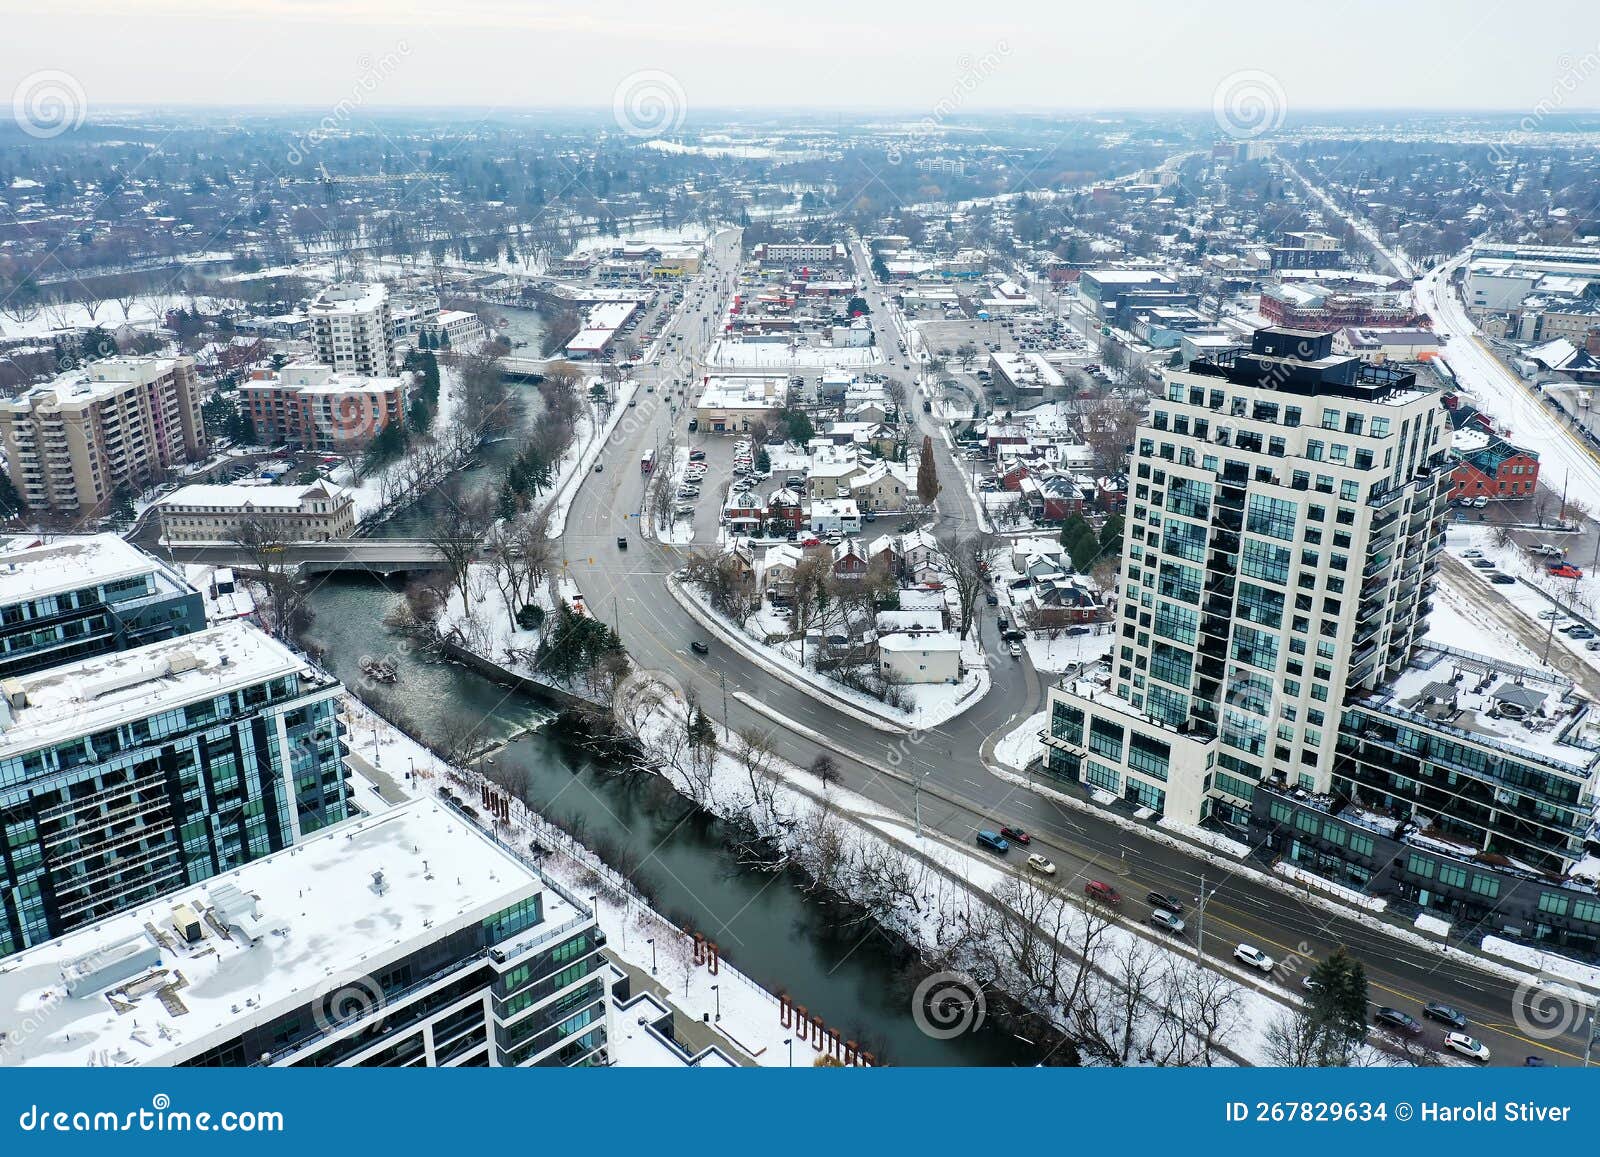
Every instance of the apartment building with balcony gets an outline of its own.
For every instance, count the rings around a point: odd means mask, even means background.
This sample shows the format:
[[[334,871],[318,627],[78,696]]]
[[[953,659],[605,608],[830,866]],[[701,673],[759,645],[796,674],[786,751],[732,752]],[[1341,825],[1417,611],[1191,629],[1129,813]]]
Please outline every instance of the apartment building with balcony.
[[[319,362],[296,362],[276,371],[258,370],[240,387],[241,399],[251,419],[258,441],[269,443],[288,442],[308,450],[341,453],[358,452],[389,425],[403,421],[409,394],[410,374],[372,376],[358,372],[340,370]]]
[[[391,375],[396,367],[391,309],[387,287],[380,283],[349,283],[330,286],[321,291],[307,309],[317,360],[343,373],[379,377]]]
[[[1424,626],[1451,489],[1450,426],[1436,391],[1405,371],[1332,354],[1332,333],[1268,328],[1255,333],[1250,347],[1211,354],[1165,374],[1164,386],[1138,430],[1132,461],[1115,645],[1104,678],[1070,678],[1050,691],[1050,727],[1042,734],[1047,772],[1082,784],[1104,802],[1125,801],[1191,825],[1211,816],[1233,823],[1246,820],[1258,782],[1274,774],[1309,791],[1327,791],[1332,783],[1341,713],[1349,697],[1375,689],[1404,668]]]
[[[0,442],[12,484],[31,511],[71,517],[90,517],[107,512],[119,487],[137,491],[179,467],[203,457],[206,446],[193,358],[117,357],[91,363],[0,402]]]
[[[19,1023],[24,1013],[35,1014],[41,1029],[0,1044],[0,1064],[70,1067],[102,1063],[108,1054],[122,1063],[165,1066],[376,1067],[591,1066],[609,1064],[611,972],[601,951],[604,941],[591,910],[443,801],[417,798],[22,953],[0,976],[0,1024]]]
[[[183,577],[114,534],[60,538],[46,544],[0,553],[0,680],[99,655],[123,651],[202,630],[206,625],[203,597]]]
[[[235,619],[209,629],[0,681],[0,958],[286,848],[348,815],[351,804],[337,705],[338,683],[250,624]]]

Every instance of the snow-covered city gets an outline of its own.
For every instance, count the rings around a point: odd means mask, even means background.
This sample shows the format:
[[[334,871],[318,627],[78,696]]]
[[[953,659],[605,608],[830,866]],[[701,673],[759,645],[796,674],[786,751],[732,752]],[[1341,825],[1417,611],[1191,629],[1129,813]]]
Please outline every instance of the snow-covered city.
[[[88,2],[101,26],[20,10],[0,57],[13,101],[0,149],[0,1075],[55,1068],[1122,1069],[1130,1108],[1159,1069],[1383,1071],[1393,1090],[1437,1072],[1589,1067],[1600,1025],[1600,13],[1575,7],[1537,37],[1490,3],[1200,14],[1150,0],[1117,11],[881,12],[662,9],[649,16],[465,3],[455,10],[263,1],[208,10]],[[1554,1101],[1456,1108],[1413,1096],[1419,1121],[1567,1122]],[[1427,76],[1370,69],[1389,41],[1459,41]],[[1231,1091],[1225,1122],[1279,1121],[1277,1103]],[[172,77],[132,67],[127,38],[161,38]],[[1339,1093],[1336,1121],[1412,1120]]]

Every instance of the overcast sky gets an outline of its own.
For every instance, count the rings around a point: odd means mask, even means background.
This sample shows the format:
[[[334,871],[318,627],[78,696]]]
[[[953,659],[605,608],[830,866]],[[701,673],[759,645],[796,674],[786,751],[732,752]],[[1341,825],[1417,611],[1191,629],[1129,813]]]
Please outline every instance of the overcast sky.
[[[946,0],[793,0],[780,6],[753,2],[550,4],[525,0],[0,0],[0,100],[42,71],[66,73],[80,85],[90,109],[133,103],[329,105],[358,91],[365,106],[611,107],[620,85],[643,71],[695,108],[798,106],[968,110],[1211,107],[1219,85],[1241,73],[1266,73],[1290,109],[1349,108],[1600,108],[1600,0],[1551,0],[1535,5],[1499,0],[1331,0],[1313,5],[1292,0],[1014,0],[1004,3]]]

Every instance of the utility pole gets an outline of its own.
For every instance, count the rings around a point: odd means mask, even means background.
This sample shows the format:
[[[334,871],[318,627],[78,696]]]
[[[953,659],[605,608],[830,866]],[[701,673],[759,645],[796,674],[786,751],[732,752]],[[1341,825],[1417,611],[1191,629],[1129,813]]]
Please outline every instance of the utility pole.
[[[917,838],[921,840],[923,835],[920,803],[921,775],[914,772],[913,777],[914,813],[915,817],[915,830]]]
[[[728,697],[725,673],[719,671],[719,679],[721,687],[723,708],[723,725],[725,738],[732,733],[729,732],[728,715]]]

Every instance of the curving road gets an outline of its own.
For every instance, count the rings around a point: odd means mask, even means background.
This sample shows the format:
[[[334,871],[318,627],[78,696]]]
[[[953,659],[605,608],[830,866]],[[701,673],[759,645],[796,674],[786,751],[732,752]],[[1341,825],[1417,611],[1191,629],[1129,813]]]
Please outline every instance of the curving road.
[[[1518,1029],[1512,985],[1476,967],[1410,946],[1363,920],[1338,916],[1098,816],[1078,811],[988,772],[981,757],[984,741],[1043,706],[1045,682],[1026,660],[1005,658],[992,617],[979,625],[994,679],[990,693],[962,715],[920,734],[888,735],[773,677],[737,651],[714,644],[706,657],[691,653],[689,643],[705,634],[665,589],[665,577],[681,565],[684,548],[658,545],[639,536],[637,515],[645,492],[638,459],[660,442],[668,423],[687,420],[673,408],[672,379],[700,372],[699,356],[718,331],[736,277],[740,250],[736,230],[715,237],[703,272],[686,287],[685,302],[655,347],[662,352],[640,367],[641,403],[619,427],[603,454],[604,470],[588,477],[573,505],[562,542],[566,567],[597,616],[615,623],[636,665],[676,684],[735,729],[753,727],[770,733],[778,755],[804,767],[820,752],[819,735],[836,756],[843,784],[910,817],[919,805],[923,823],[962,841],[979,827],[1019,824],[1033,833],[1035,844],[1059,864],[1063,884],[1075,888],[1088,878],[1110,881],[1129,898],[1126,910],[1136,920],[1147,914],[1141,897],[1153,889],[1193,898],[1207,891],[1203,951],[1222,961],[1240,940],[1251,942],[1301,970],[1279,979],[1292,989],[1313,961],[1343,944],[1366,963],[1374,1001],[1419,1015],[1426,1000],[1442,1000],[1464,1011],[1499,1063],[1515,1064],[1533,1052],[1566,1063],[1582,1060],[1582,1041],[1572,1031],[1545,1042]],[[902,336],[858,242],[851,245],[882,351],[897,353]],[[951,483],[940,497],[942,523],[970,527],[976,517],[964,488]],[[959,468],[915,402],[910,417],[934,437],[941,477],[950,481]],[[913,343],[889,368],[913,396],[917,349]],[[762,704],[766,713],[741,703],[740,693]],[[775,727],[770,711],[796,725]],[[1441,1031],[1430,1023],[1428,1037],[1436,1045]],[[704,434],[689,436],[691,443],[710,444]],[[627,551],[617,548],[619,534],[630,540]]]

